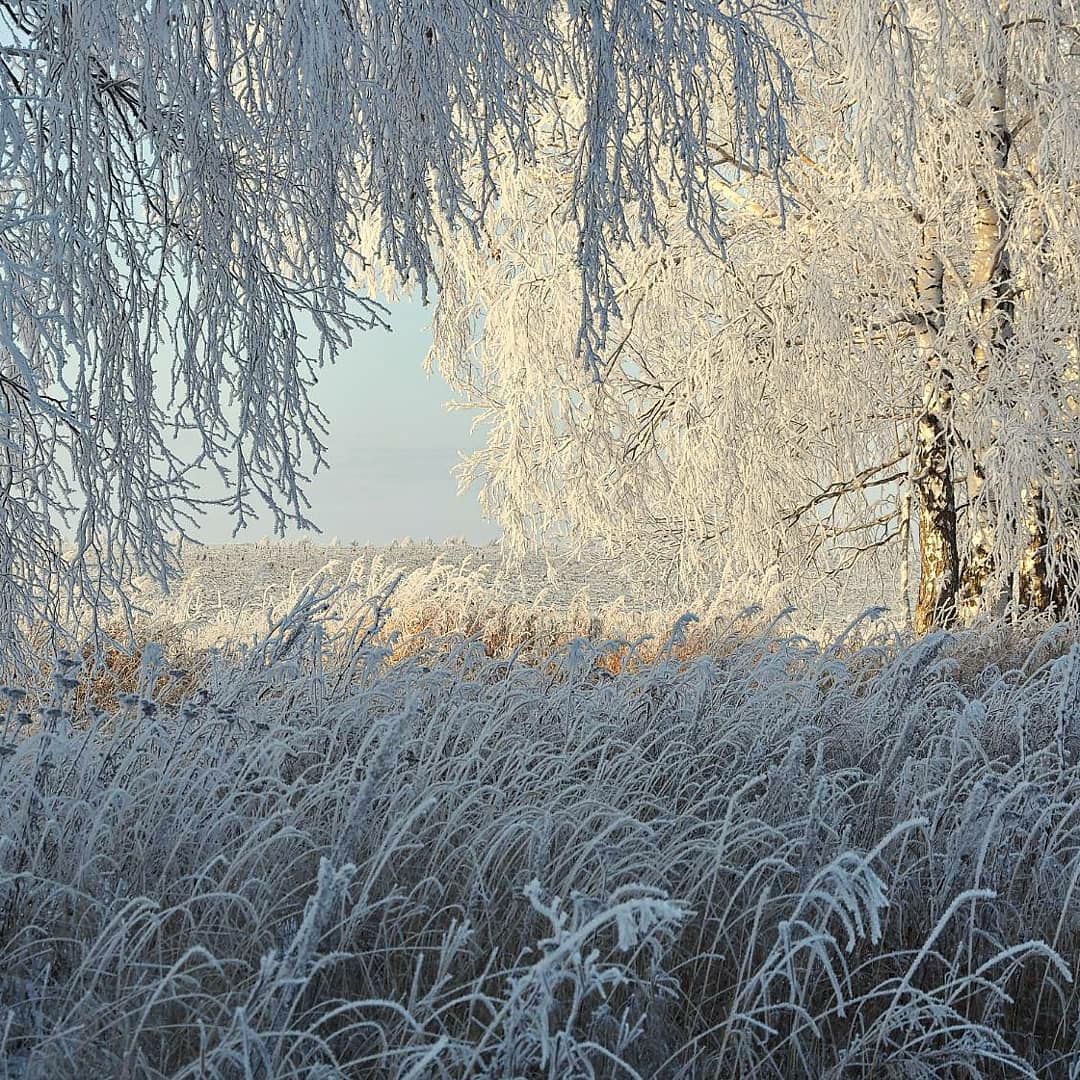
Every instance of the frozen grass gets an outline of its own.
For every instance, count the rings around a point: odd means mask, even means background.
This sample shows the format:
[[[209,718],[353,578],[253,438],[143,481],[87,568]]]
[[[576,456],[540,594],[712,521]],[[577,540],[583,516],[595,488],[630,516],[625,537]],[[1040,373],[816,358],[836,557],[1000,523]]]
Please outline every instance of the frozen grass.
[[[399,579],[395,603],[395,628],[409,635],[421,628],[483,635],[491,639],[530,630],[549,644],[592,629],[625,631],[631,618],[647,632],[661,634],[670,621],[668,611],[692,609],[707,618],[713,612],[721,623],[752,602],[770,617],[794,602],[799,608],[794,626],[813,637],[831,637],[868,606],[887,605],[902,624],[900,598],[880,578],[852,576],[791,591],[775,581],[732,581],[720,574],[708,595],[678,595],[665,584],[662,564],[640,577],[629,576],[617,561],[595,553],[577,558],[552,552],[511,558],[496,543],[478,547],[458,540],[439,543],[407,540],[384,546],[269,542],[185,547],[182,558],[184,577],[172,595],[164,598],[149,582],[139,601],[172,631],[179,626],[203,644],[229,645],[264,627],[267,610],[283,615],[305,583],[317,575],[366,597],[382,589],[388,580]]]
[[[394,585],[393,610],[383,613],[382,638],[394,643],[392,658],[399,659],[425,647],[432,639],[462,636],[481,641],[488,656],[537,662],[579,640],[625,639],[626,645],[608,650],[598,663],[611,671],[653,659],[675,623],[688,608],[698,613],[697,620],[685,626],[672,654],[680,658],[723,652],[734,639],[750,636],[781,618],[789,632],[801,632],[819,642],[829,642],[852,620],[852,601],[863,600],[854,610],[862,613],[875,603],[890,601],[894,607],[881,625],[865,620],[848,636],[849,644],[886,625],[903,624],[901,605],[867,580],[815,612],[786,606],[785,591],[762,582],[719,584],[710,594],[673,601],[662,589],[621,576],[615,564],[596,555],[586,560],[553,554],[510,561],[495,543],[482,547],[451,541],[440,544],[405,541],[382,547],[267,542],[186,548],[183,559],[184,577],[171,594],[164,597],[150,582],[137,600],[144,613],[136,625],[136,642],[167,641],[181,665],[200,678],[212,653],[241,659],[312,588],[334,592],[321,613],[337,626],[354,622],[366,612],[366,599]],[[115,706],[117,694],[133,690],[138,663],[114,648],[108,653],[106,669],[93,682],[92,700],[102,707]],[[173,682],[170,693],[192,689]],[[122,641],[128,634],[119,626],[113,629]]]
[[[1080,1077],[1080,1002],[1071,973],[1080,943],[1080,649],[1053,635],[1026,644],[1003,629],[903,646],[891,638],[847,638],[828,647],[771,633],[714,635],[712,654],[680,659],[680,631],[645,662],[620,642],[581,638],[545,656],[496,656],[476,638],[389,642],[384,608],[327,624],[338,598],[314,589],[244,654],[206,656],[203,677],[167,673],[169,658],[147,647],[118,708],[98,710],[74,658],[59,656],[44,695],[8,699],[0,763],[0,1077],[64,1077],[832,1077]]]

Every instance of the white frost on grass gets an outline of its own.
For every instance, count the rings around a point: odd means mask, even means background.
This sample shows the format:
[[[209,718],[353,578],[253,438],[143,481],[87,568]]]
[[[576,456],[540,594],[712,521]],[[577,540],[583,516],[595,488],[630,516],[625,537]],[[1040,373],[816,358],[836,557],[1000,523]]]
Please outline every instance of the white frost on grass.
[[[34,723],[4,728],[13,752],[0,758],[0,1061],[29,1077],[151,1075],[178,1077],[694,1077],[1070,1076],[1080,1059],[1078,998],[1070,966],[1080,951],[1080,737],[1075,715],[1078,654],[1052,633],[1018,654],[1001,634],[937,636],[909,647],[888,636],[830,649],[798,637],[730,635],[713,654],[685,661],[669,653],[613,674],[597,666],[615,645],[591,639],[532,662],[490,656],[475,638],[426,639],[395,660],[384,638],[385,604],[372,605],[367,625],[320,622],[334,596],[314,590],[239,659],[214,659],[203,693],[177,705],[128,699],[118,711],[92,712],[63,680],[32,698]]]
[[[166,597],[148,579],[136,600],[154,621],[189,632],[196,644],[222,645],[265,632],[268,611],[274,619],[290,608],[311,579],[348,588],[355,596],[368,597],[400,578],[393,601],[404,632],[428,624],[445,631],[476,632],[493,611],[527,622],[583,633],[618,634],[634,630],[663,639],[687,608],[724,626],[730,623],[732,614],[754,604],[767,619],[779,615],[789,603],[784,591],[773,581],[717,581],[714,589],[706,595],[682,596],[668,588],[661,565],[647,581],[622,571],[619,561],[600,555],[571,558],[551,554],[509,557],[497,542],[478,547],[456,539],[438,543],[406,539],[384,546],[271,542],[189,546],[182,551],[183,577],[178,587]],[[894,624],[905,622],[898,595],[884,595],[880,582],[852,578],[842,592],[820,592],[813,602],[785,616],[788,625],[818,639],[830,639],[860,613],[875,605],[885,605]]]

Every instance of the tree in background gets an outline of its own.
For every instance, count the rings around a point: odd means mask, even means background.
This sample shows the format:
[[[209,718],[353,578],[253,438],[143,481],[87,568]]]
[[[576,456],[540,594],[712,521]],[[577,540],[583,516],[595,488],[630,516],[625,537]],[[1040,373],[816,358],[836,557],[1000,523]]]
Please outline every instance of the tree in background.
[[[18,627],[41,620],[56,625],[87,601],[95,621],[107,614],[113,594],[147,571],[164,584],[175,569],[169,534],[185,531],[201,509],[200,471],[217,472],[239,527],[260,506],[272,509],[276,528],[306,524],[303,481],[323,461],[324,422],[310,395],[320,367],[337,356],[355,331],[383,324],[381,307],[352,286],[372,266],[425,291],[435,279],[434,244],[452,234],[474,243],[502,198],[501,180],[547,153],[536,141],[537,116],[562,127],[572,180],[569,199],[579,291],[575,352],[594,365],[605,343],[617,285],[611,277],[612,254],[632,241],[657,237],[675,201],[694,234],[716,236],[719,201],[701,170],[709,139],[705,102],[729,96],[742,153],[769,171],[786,148],[782,111],[792,86],[769,29],[801,19],[788,5],[670,4],[512,0],[477,5],[458,0],[291,0],[261,5],[227,0],[1,0],[0,34],[0,634],[10,654]],[[190,432],[197,449],[185,457],[171,436]]]
[[[488,223],[488,247],[454,243],[446,249],[432,358],[490,431],[488,445],[468,462],[466,479],[482,478],[485,502],[518,541],[555,529],[585,542],[601,536],[648,568],[671,564],[689,585],[716,581],[717,571],[806,582],[846,576],[869,564],[886,574],[885,592],[905,592],[910,546],[918,552],[919,575],[913,622],[919,632],[1002,609],[1074,612],[1080,565],[1076,476],[1080,221],[1080,12],[1072,0],[867,4],[854,0],[810,10],[819,39],[778,38],[795,76],[801,107],[793,117],[781,181],[739,150],[740,121],[720,95],[709,97],[708,166],[697,179],[724,194],[721,253],[685,226],[675,199],[659,240],[620,254],[615,317],[597,380],[574,359],[580,304],[574,137],[554,118],[538,165],[498,179],[502,199]]]

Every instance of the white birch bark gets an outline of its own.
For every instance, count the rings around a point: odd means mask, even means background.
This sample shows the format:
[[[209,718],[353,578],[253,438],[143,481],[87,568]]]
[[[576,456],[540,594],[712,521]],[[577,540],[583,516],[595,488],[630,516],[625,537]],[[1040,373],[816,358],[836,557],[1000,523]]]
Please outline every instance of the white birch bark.
[[[928,224],[923,231],[923,244],[915,277],[918,350],[924,369],[923,411],[916,424],[914,455],[914,485],[917,493],[920,560],[920,582],[914,617],[915,632],[922,635],[937,627],[949,625],[956,617],[960,579],[955,492],[953,437],[953,375],[941,351],[944,322],[944,265],[939,250],[940,239],[936,225]]]
[[[975,163],[975,196],[972,256],[968,292],[972,302],[974,390],[974,408],[991,409],[995,404],[988,400],[999,380],[994,380],[994,368],[1005,363],[1005,350],[1013,334],[1012,284],[1007,232],[1012,197],[1004,182],[1011,144],[1007,108],[1007,55],[1003,44],[995,41],[990,47],[998,55],[986,75],[985,120],[977,135],[979,153]],[[961,587],[961,609],[964,619],[971,619],[979,610],[994,607],[994,598],[987,595],[995,565],[995,519],[998,515],[986,487],[986,442],[973,444],[968,474],[968,499],[972,516],[964,559]],[[998,32],[1003,36],[1009,17],[1009,0],[1001,0],[997,8]],[[1003,433],[991,422],[988,442],[995,442]],[[1005,585],[999,582],[997,592],[1003,593]],[[1022,502],[1029,496],[1021,492]]]

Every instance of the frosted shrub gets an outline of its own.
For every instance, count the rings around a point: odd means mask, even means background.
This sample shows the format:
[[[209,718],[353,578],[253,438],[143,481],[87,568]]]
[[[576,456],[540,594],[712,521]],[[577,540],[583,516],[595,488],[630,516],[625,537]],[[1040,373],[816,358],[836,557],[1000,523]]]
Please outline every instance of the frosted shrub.
[[[387,596],[336,622],[341,595],[316,588],[241,655],[209,657],[202,691],[171,699],[168,656],[152,653],[142,666],[157,700],[134,694],[113,709],[87,706],[90,667],[56,666],[80,686],[9,688],[0,769],[0,1077],[386,1077],[1074,1077],[1080,1061],[1080,1004],[1071,969],[1080,950],[1080,766],[1072,745],[1076,656],[1067,637],[991,661],[983,636],[943,636],[908,647],[887,636],[833,647],[779,634],[730,635],[714,653],[687,659],[673,644],[656,659],[605,667],[617,641],[583,639],[542,656],[491,657],[482,642],[462,636],[387,644]]]

